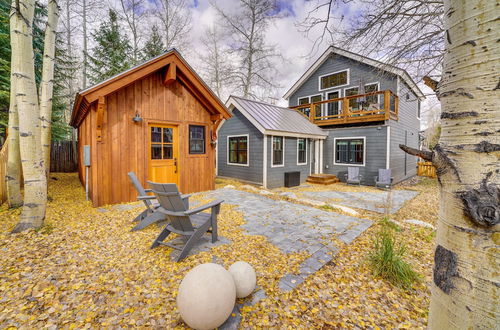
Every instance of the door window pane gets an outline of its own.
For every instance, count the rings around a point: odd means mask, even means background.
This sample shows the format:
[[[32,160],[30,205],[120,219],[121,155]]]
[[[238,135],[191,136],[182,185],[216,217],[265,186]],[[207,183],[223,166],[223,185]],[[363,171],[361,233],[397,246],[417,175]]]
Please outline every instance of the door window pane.
[[[357,87],[353,87],[355,88],[350,88],[345,90],[345,94],[346,98],[348,96],[358,95],[359,93],[359,88]],[[351,109],[352,110],[357,110],[359,109],[358,102],[357,98],[350,98],[349,101],[349,106]]]
[[[173,141],[173,132],[172,128],[163,128],[163,143],[172,143]]]
[[[163,147],[163,159],[173,159],[173,146],[170,144],[164,144]]]
[[[154,159],[161,159],[162,157],[162,155],[161,144],[152,144],[151,147],[151,158]]]
[[[340,105],[339,107],[340,101],[336,101],[338,102],[327,103],[327,115],[329,116],[336,115],[340,113]],[[335,92],[331,92],[327,94],[327,97],[329,100],[339,98],[340,96],[339,90]]]
[[[156,142],[160,143],[162,142],[161,138],[161,127],[151,127],[151,142]]]
[[[378,105],[379,101],[378,102],[379,96],[380,95],[371,95],[366,97],[366,101],[368,105],[370,105],[374,104]],[[378,91],[378,85],[376,82],[375,84],[371,84],[365,85],[365,93],[376,92]]]

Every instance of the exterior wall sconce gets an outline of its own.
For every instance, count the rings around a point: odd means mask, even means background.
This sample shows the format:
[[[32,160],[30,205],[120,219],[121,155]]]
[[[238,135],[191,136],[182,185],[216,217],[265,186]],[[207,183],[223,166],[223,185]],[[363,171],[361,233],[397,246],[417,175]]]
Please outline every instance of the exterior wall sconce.
[[[136,113],[132,120],[133,120],[133,122],[137,123],[142,121],[142,119],[138,112],[136,112]]]

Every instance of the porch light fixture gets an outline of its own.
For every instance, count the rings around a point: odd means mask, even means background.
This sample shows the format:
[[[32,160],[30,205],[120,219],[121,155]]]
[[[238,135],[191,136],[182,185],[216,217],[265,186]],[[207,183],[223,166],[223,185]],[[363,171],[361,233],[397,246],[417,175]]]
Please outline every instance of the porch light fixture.
[[[136,113],[132,120],[133,120],[133,122],[137,123],[142,121],[142,119],[138,112],[136,112]]]

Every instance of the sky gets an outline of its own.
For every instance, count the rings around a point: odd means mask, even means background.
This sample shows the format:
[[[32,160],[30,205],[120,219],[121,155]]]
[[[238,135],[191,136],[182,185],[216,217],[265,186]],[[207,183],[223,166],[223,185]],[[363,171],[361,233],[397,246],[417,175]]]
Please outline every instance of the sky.
[[[279,86],[276,94],[278,98],[275,103],[284,106],[288,105],[285,99],[281,99],[283,95],[324,51],[329,45],[324,43],[315,48],[314,43],[323,31],[319,28],[314,30],[307,36],[299,30],[297,24],[305,19],[308,14],[321,0],[278,0],[278,17],[269,25],[266,37],[266,43],[277,46],[283,58],[276,60],[274,64],[278,73],[275,80]],[[199,51],[203,49],[201,38],[208,27],[213,25],[217,26],[221,24],[220,20],[215,9],[210,5],[209,0],[188,0],[192,18],[192,28],[189,34],[189,43],[192,49]],[[359,1],[344,3],[332,9],[335,17],[344,16],[345,20],[355,19],[359,8]],[[196,52],[191,51],[182,54],[195,69],[201,66],[199,56]],[[235,9],[236,0],[215,0],[218,6],[225,10]],[[422,105],[424,115],[432,102],[435,107],[435,102],[424,101]],[[430,89],[417,82],[424,93],[431,93]],[[119,8],[118,0],[109,0],[115,8]],[[324,7],[323,11],[317,14],[325,15],[328,8]],[[153,0],[147,0],[150,4]]]

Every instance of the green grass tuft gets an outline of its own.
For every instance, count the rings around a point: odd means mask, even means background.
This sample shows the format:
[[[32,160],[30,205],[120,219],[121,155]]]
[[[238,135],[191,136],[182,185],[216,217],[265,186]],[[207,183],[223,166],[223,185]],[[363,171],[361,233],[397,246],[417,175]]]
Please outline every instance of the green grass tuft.
[[[391,282],[393,285],[407,289],[411,287],[414,282],[418,282],[421,278],[419,274],[412,269],[411,265],[403,259],[407,251],[405,245],[396,239],[393,225],[398,226],[387,219],[383,219],[380,231],[376,235],[374,242],[374,250],[369,254],[368,259],[375,276],[379,276]]]

